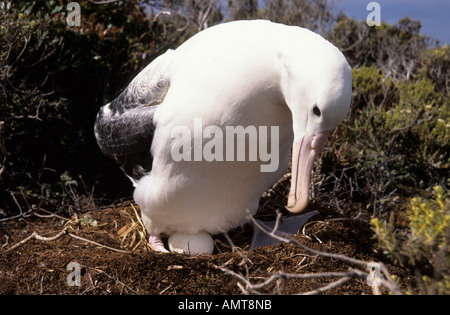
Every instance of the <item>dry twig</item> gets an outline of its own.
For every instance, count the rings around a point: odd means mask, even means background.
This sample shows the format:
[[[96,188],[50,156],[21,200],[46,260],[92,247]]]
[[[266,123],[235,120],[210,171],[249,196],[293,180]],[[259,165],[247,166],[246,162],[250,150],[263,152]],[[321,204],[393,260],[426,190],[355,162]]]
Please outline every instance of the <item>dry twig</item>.
[[[260,293],[258,290],[265,288],[274,281],[289,279],[335,278],[341,278],[317,289],[311,291],[298,293],[307,295],[314,294],[320,294],[324,292],[340,286],[354,278],[365,278],[373,274],[351,268],[346,272],[337,272],[309,273],[303,274],[280,272],[272,273],[262,272],[270,275],[265,281],[255,284],[252,283],[245,277],[224,267],[220,267],[220,270],[236,278],[244,284],[239,283],[238,286],[244,294],[251,294]],[[352,258],[341,254],[329,253],[316,250],[306,246],[292,238],[283,237],[276,234],[276,228],[281,216],[277,215],[277,221],[273,230],[268,230],[262,226],[255,220],[253,216],[249,214],[249,218],[255,226],[270,236],[277,239],[281,242],[294,244],[303,250],[315,255],[328,258],[340,260],[351,264],[366,268],[369,263],[361,260]],[[385,278],[381,278],[379,283],[395,294],[401,295],[403,294],[400,289],[392,278],[387,268],[382,262],[377,262]],[[243,252],[238,251],[245,261],[249,261],[248,257]],[[372,287],[374,294],[379,294],[378,288]],[[231,241],[226,234],[227,240]]]
[[[77,223],[78,219],[74,222],[69,220],[61,231],[55,235],[51,237],[45,237],[40,235],[35,231],[30,235],[24,239],[8,248],[5,252],[9,252],[15,249],[33,239],[45,242],[49,242],[54,241],[58,239],[64,235],[67,235],[75,239],[92,244],[96,246],[104,248],[121,253],[129,253],[129,251],[115,248],[105,245],[96,242],[76,235],[67,231],[71,223]]]
[[[52,237],[45,237],[41,236],[36,232],[35,231],[30,235],[21,241],[15,244],[6,250],[6,252],[8,252],[15,249],[20,246],[26,243],[32,239],[41,240],[39,241],[48,242],[53,241],[57,239],[63,235],[67,232],[67,227],[64,228],[64,229],[54,236]]]

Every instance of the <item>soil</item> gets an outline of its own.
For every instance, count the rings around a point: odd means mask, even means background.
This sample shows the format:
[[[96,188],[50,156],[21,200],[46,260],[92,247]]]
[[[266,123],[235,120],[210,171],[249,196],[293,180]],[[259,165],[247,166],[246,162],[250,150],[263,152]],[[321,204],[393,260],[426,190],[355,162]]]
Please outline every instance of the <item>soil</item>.
[[[181,294],[206,295],[244,294],[245,285],[236,273],[254,284],[262,283],[278,272],[301,274],[332,272],[346,272],[351,268],[366,271],[363,267],[336,259],[313,254],[302,249],[296,244],[280,244],[248,250],[252,229],[248,226],[228,232],[235,249],[223,235],[215,235],[215,252],[211,255],[190,256],[179,254],[154,252],[147,244],[145,231],[139,221],[139,206],[129,201],[83,213],[75,213],[69,218],[40,210],[36,210],[20,218],[0,223],[0,294],[139,294],[168,295]],[[368,262],[384,262],[390,273],[398,277],[401,289],[408,290],[415,288],[414,276],[401,268],[391,265],[373,244],[369,225],[363,220],[344,218],[331,209],[309,206],[307,210],[319,210],[321,214],[311,219],[304,229],[294,236],[295,240],[315,250],[343,255]],[[294,294],[313,291],[340,278],[322,277],[306,279],[295,279],[283,277],[249,293],[269,293]],[[372,289],[364,278],[354,278],[347,282],[320,294],[374,294]],[[76,280],[73,272],[80,270],[80,285],[69,280]],[[49,239],[28,238],[34,232]],[[385,288],[380,286],[382,295],[391,293]],[[258,215],[264,219],[268,215],[263,213]]]

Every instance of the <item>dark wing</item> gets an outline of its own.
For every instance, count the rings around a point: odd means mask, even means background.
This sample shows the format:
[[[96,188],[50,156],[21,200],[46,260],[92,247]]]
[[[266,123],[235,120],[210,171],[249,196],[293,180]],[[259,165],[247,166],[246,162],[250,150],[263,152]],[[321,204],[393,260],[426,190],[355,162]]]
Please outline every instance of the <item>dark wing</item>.
[[[150,150],[155,129],[153,122],[153,116],[158,106],[135,108],[114,117],[107,117],[103,112],[99,112],[95,126],[95,132],[98,144],[103,153],[108,157],[116,161],[121,167],[124,172],[134,183],[147,173],[151,171],[152,165],[152,156]]]
[[[119,163],[125,174],[136,184],[139,179],[152,170],[152,163],[151,147],[156,127],[153,120],[153,116],[164,99],[169,87],[169,66],[173,51],[169,51],[156,59],[134,78],[127,88],[112,102],[104,106],[99,110],[95,124],[94,131],[98,145],[104,154]]]

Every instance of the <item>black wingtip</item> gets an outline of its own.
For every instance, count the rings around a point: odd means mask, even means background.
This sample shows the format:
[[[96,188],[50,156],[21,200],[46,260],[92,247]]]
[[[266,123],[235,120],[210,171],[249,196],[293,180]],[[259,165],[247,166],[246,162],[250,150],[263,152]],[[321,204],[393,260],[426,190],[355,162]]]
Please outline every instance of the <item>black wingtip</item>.
[[[153,116],[159,105],[137,108],[129,110],[120,115],[104,115],[101,109],[96,122],[94,130],[98,145],[104,154],[118,163],[126,175],[133,179],[133,181],[137,181],[152,170],[153,157],[151,151],[151,147],[156,126],[153,120]]]

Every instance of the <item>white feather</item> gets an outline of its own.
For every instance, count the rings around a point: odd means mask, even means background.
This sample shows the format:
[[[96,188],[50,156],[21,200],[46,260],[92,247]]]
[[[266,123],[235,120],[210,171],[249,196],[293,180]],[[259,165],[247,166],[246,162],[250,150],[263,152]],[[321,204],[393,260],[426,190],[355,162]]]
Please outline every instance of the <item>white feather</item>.
[[[170,54],[170,59],[164,54],[163,78],[171,84],[154,117],[156,128],[152,144],[153,164],[152,171],[137,183],[134,198],[141,208],[144,223],[149,232],[155,234],[180,232],[193,234],[203,230],[213,234],[227,231],[246,222],[247,209],[253,214],[257,211],[260,196],[284,174],[288,167],[294,132],[303,133],[308,129],[315,132],[335,127],[347,113],[348,108],[337,109],[335,117],[328,121],[314,122],[306,117],[303,126],[292,125],[292,106],[303,107],[321,99],[330,104],[341,98],[345,100],[349,98],[347,91],[341,96],[342,85],[348,87],[348,76],[339,76],[344,67],[348,74],[348,65],[339,50],[318,35],[305,29],[286,26],[265,21],[238,21],[224,24],[210,28],[194,36]],[[175,139],[171,138],[171,131],[178,126],[187,126],[193,132],[195,118],[201,118],[204,126],[213,125],[222,128],[229,126],[279,126],[279,168],[273,173],[264,173],[260,171],[261,160],[241,162],[203,162],[173,161],[170,148],[174,145]],[[136,78],[139,88],[133,92],[145,96],[147,83],[156,85],[144,72]],[[332,87],[336,81],[335,92]]]

